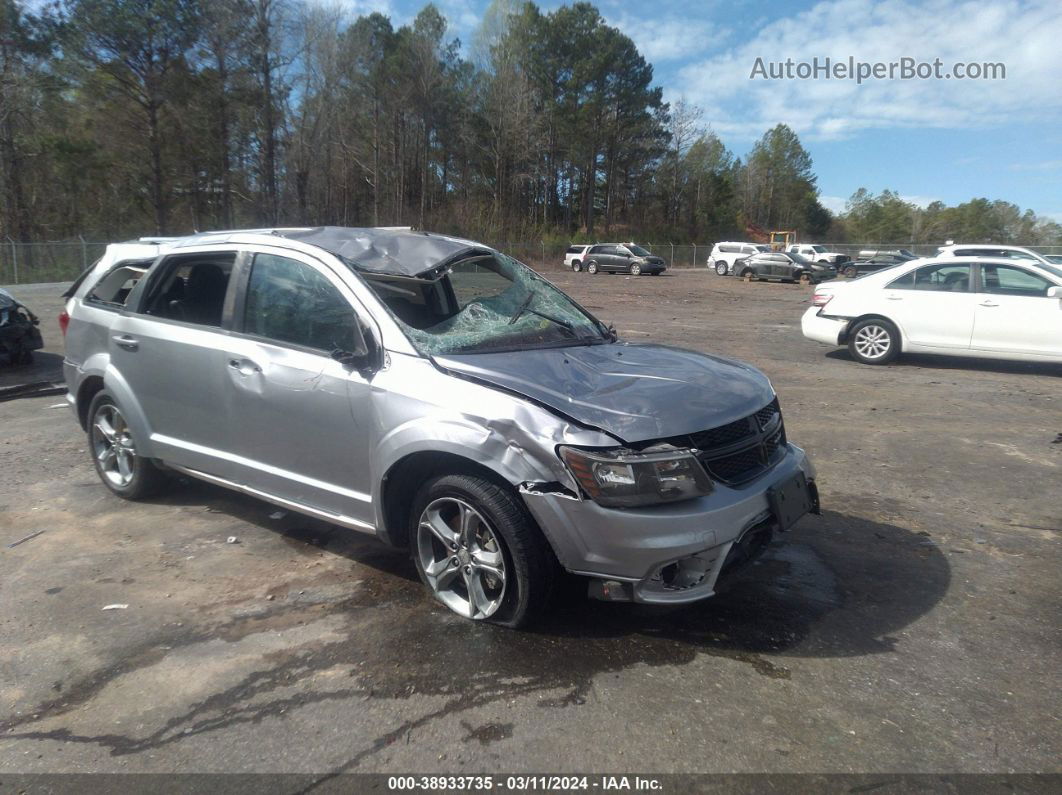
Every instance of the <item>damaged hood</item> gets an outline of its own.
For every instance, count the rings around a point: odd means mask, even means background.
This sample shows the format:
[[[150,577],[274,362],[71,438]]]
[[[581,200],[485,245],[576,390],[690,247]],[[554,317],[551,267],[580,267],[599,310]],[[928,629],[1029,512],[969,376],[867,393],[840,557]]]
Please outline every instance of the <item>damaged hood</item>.
[[[740,362],[661,345],[614,343],[584,347],[572,347],[499,353],[464,354],[435,357],[435,362],[445,369],[515,392],[548,406],[582,424],[599,428],[628,444],[694,433],[738,420],[766,406],[775,396],[767,377],[753,367]]]

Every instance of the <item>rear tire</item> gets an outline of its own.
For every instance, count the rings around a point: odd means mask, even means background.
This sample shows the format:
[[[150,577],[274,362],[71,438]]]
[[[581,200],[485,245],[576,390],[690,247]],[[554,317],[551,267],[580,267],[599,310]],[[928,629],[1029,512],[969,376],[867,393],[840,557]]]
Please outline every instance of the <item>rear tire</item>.
[[[889,321],[877,318],[870,318],[857,322],[848,333],[848,348],[853,358],[862,363],[872,365],[884,365],[895,359],[900,352],[900,336],[897,328]]]
[[[435,598],[463,617],[513,628],[524,626],[542,612],[548,602],[559,572],[559,565],[540,531],[511,490],[478,476],[456,474],[436,477],[423,484],[414,499],[410,519],[410,548],[418,574]]]
[[[728,275],[729,268],[727,263],[722,260],[718,260],[715,264],[714,268],[717,275],[724,276]]]
[[[167,483],[167,476],[150,460],[137,454],[137,444],[121,410],[112,396],[105,390],[101,390],[94,396],[88,411],[88,446],[94,467],[103,484],[116,495],[129,500],[139,500],[157,493]]]

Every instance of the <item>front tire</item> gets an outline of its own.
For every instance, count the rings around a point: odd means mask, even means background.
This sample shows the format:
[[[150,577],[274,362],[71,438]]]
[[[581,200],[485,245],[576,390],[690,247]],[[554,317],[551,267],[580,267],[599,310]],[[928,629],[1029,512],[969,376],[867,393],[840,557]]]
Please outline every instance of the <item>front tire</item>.
[[[580,261],[574,261],[572,264],[572,270],[577,273],[582,271],[582,265]]]
[[[632,264],[629,268],[629,272],[631,276],[637,276],[641,274],[641,267],[637,264]]]
[[[848,278],[854,278],[858,275],[858,271],[857,267],[853,265],[850,265],[843,268],[843,275]]]
[[[420,577],[436,599],[463,617],[515,628],[525,625],[540,613],[548,602],[557,575],[558,565],[541,532],[510,490],[475,475],[447,475],[430,479],[419,490],[414,500],[410,526],[411,552]]]
[[[857,322],[850,331],[848,337],[848,347],[852,357],[864,364],[877,365],[886,364],[896,358],[900,351],[900,336],[897,328],[889,321],[876,318],[870,318]]]
[[[720,260],[715,263],[715,271],[718,275],[723,276],[727,276],[729,270],[728,265],[725,261]]]
[[[103,484],[115,494],[127,500],[139,500],[156,493],[165,484],[166,476],[152,461],[139,455],[136,442],[120,408],[108,392],[102,390],[94,396],[88,411],[88,444],[94,467]]]

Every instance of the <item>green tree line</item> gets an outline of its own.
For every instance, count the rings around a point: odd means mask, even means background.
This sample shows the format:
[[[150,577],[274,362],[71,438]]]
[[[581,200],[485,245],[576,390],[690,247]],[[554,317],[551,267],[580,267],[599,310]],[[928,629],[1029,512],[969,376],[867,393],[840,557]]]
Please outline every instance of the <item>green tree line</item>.
[[[546,13],[533,3],[493,0],[468,47],[449,34],[442,13],[430,3],[406,26],[378,13],[352,18],[337,7],[300,0],[64,0],[32,9],[22,0],[0,0],[0,236],[22,241],[84,237],[105,240],[148,233],[175,234],[205,229],[283,225],[408,225],[492,240],[635,238],[645,240],[702,241],[745,237],[773,229],[797,229],[803,239],[936,242],[943,236],[1036,242],[1059,239],[1059,228],[1001,202],[917,209],[890,193],[853,195],[847,212],[836,218],[822,206],[810,157],[794,132],[784,124],[767,131],[744,157],[737,157],[703,123],[699,109],[683,101],[667,104],[647,62],[627,34],[607,24],[593,4],[578,2]]]

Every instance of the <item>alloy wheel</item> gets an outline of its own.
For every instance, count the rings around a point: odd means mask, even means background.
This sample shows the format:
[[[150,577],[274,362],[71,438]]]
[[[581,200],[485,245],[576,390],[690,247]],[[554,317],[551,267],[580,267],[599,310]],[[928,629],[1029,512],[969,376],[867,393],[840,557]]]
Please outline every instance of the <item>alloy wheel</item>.
[[[505,561],[498,535],[481,513],[469,503],[456,497],[443,497],[430,502],[421,514],[417,534],[417,552],[420,564],[430,587],[439,599],[458,614],[473,619],[483,619],[491,616],[499,609],[505,596],[507,579]]]
[[[99,471],[110,484],[118,488],[127,487],[133,479],[136,455],[136,451],[128,426],[121,413],[115,405],[104,402],[93,417],[91,429],[91,441],[93,452]]]
[[[892,343],[891,336],[888,330],[879,325],[873,324],[868,324],[859,329],[855,336],[854,345],[859,354],[869,360],[879,359],[885,356],[889,351]]]

